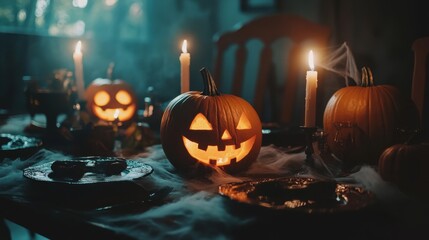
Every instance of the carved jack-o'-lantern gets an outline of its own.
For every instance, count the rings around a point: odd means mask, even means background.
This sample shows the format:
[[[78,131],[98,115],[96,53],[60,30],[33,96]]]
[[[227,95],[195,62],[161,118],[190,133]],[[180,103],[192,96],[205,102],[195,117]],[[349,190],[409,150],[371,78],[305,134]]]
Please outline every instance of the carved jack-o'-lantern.
[[[161,140],[164,151],[167,157],[176,168],[183,170],[187,173],[194,173],[209,166],[221,168],[229,172],[236,172],[249,166],[257,157],[260,151],[262,135],[260,118],[252,106],[243,99],[236,96],[225,94],[221,95],[217,90],[213,80],[207,70],[203,68],[202,72],[205,86],[203,92],[194,91],[183,93],[171,101],[165,110],[161,122]]]
[[[97,78],[93,81],[86,91],[87,107],[88,110],[99,119],[107,121],[113,121],[117,120],[123,122],[132,119],[136,111],[136,98],[132,88],[128,84],[121,80],[113,80]]]

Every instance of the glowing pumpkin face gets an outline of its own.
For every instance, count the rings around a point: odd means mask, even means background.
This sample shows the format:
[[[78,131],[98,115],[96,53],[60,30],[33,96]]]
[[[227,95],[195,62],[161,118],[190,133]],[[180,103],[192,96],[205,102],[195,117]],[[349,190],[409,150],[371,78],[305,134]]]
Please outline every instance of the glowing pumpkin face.
[[[256,159],[260,151],[262,135],[261,124],[258,115],[251,105],[243,99],[233,95],[219,94],[209,73],[203,68],[202,72],[205,77],[205,90],[201,92],[188,92],[180,95],[171,101],[165,110],[161,122],[161,140],[166,156],[175,167],[188,173],[194,173],[204,168],[219,167],[229,172],[237,172],[246,168]]]
[[[198,113],[193,120],[189,129],[190,131],[194,131],[198,134],[189,134],[191,136],[182,136],[184,146],[190,155],[194,158],[203,163],[218,166],[225,166],[235,162],[239,162],[245,158],[248,155],[254,144],[256,139],[256,135],[250,135],[250,138],[245,138],[250,134],[245,134],[244,131],[252,132],[251,124],[245,114],[241,114],[236,129],[232,131],[236,134],[236,140],[234,141],[232,136],[228,129],[223,130],[219,140],[214,139],[213,145],[208,144],[200,147],[199,138],[204,136],[210,139],[210,134],[213,134],[213,129],[212,125],[202,113]],[[195,139],[195,135],[198,137]]]
[[[108,79],[100,79],[100,78],[93,81],[86,91],[87,107],[88,110],[99,119],[107,121],[113,121],[117,120],[122,122],[127,121],[134,117],[136,110],[135,96],[130,86],[121,80],[116,80],[112,81]]]

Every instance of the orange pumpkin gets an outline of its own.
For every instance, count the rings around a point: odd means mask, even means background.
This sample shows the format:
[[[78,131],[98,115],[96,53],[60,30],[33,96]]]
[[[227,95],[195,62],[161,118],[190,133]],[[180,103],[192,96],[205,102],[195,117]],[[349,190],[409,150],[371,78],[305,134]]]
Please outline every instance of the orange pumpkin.
[[[242,98],[232,95],[219,93],[209,72],[204,67],[201,71],[204,82],[204,92],[194,91],[187,92],[178,96],[169,103],[163,114],[161,122],[161,142],[166,156],[175,167],[189,174],[196,174],[212,167],[218,167],[231,173],[240,171],[248,167],[257,157],[260,151],[262,136],[261,123],[258,115],[252,106]]]
[[[429,143],[411,143],[396,144],[386,149],[379,158],[378,169],[380,176],[385,180],[396,184],[398,188],[407,193],[413,194],[417,196],[425,197],[429,199],[429,191],[428,187],[429,181],[429,174],[426,172],[429,167]]]
[[[99,119],[110,122],[117,120],[121,122],[125,122],[131,120],[135,116],[136,108],[136,97],[131,87],[125,82],[121,80],[115,80],[96,78],[89,86],[86,91],[87,106],[87,110]]]
[[[389,85],[374,86],[371,70],[363,67],[362,78],[362,86],[351,86],[343,88],[334,93],[328,102],[325,109],[323,121],[324,129],[328,135],[327,139],[327,143],[330,149],[335,155],[343,160],[347,169],[357,165],[365,163],[372,165],[376,165],[379,157],[383,150],[396,143],[403,142],[398,130],[403,129],[418,129],[419,123],[418,112],[415,105],[411,100],[404,97],[397,88]]]

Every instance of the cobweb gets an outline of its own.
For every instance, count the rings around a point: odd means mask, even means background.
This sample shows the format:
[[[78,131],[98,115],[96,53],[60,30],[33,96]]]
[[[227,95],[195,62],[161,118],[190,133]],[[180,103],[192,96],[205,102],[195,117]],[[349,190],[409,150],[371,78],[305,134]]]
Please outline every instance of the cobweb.
[[[353,54],[346,42],[338,47],[333,47],[328,49],[327,53],[325,58],[321,59],[321,60],[318,66],[326,70],[337,74],[344,77],[346,86],[349,86],[350,80],[353,80],[356,86],[361,84],[361,80],[360,73],[357,68]]]
[[[118,233],[133,239],[237,239],[233,236],[249,235],[243,231],[250,231],[249,227],[258,222],[258,212],[243,212],[231,209],[232,205],[218,194],[218,186],[225,183],[252,180],[247,177],[234,176],[223,172],[215,172],[207,178],[184,178],[171,164],[166,157],[161,145],[155,145],[150,147],[144,152],[132,157],[132,161],[141,161],[153,167],[154,172],[147,177],[126,183],[132,185],[136,184],[145,189],[162,189],[167,187],[172,189],[164,204],[140,211],[132,211],[126,214],[115,214],[114,210],[108,214],[102,211],[94,210],[87,210],[83,212],[93,223],[105,226]],[[24,161],[17,159],[4,159],[0,168],[0,194],[18,197],[22,195],[31,199],[39,199],[40,211],[44,211],[43,206],[50,208],[52,203],[44,200],[51,200],[59,195],[50,194],[54,191],[64,197],[66,193],[77,199],[87,198],[91,196],[88,189],[102,193],[100,184],[82,190],[82,194],[78,196],[74,195],[75,191],[67,192],[71,188],[61,185],[38,185],[25,179],[23,175],[23,169],[33,165],[43,164],[60,159],[69,159],[73,157],[45,149],[42,149]],[[348,176],[338,179],[351,181],[355,184],[364,186],[368,190],[373,192],[379,201],[379,206],[383,207],[389,215],[403,220],[403,224],[417,225],[422,223],[422,229],[426,229],[426,217],[427,213],[422,202],[408,198],[394,185],[384,181],[372,166],[363,166],[360,170]],[[305,160],[305,153],[287,153],[281,148],[271,145],[262,147],[258,158],[244,173],[248,176],[262,176],[266,174],[276,174],[280,176],[289,176],[303,165]],[[284,213],[264,212],[270,218],[277,216],[284,216],[279,220],[286,220],[293,216],[299,216],[288,225],[287,234],[291,236],[308,234],[296,226],[302,226],[304,219],[312,220],[314,218]],[[262,225],[260,229],[270,233],[284,233],[285,229],[280,229],[277,224],[271,223],[267,225]],[[107,189],[107,195],[102,195],[108,197],[114,190],[114,184]],[[361,231],[362,238],[367,239],[371,233]],[[332,236],[332,231],[323,231],[321,236]],[[305,227],[315,227],[316,221],[310,221]],[[355,228],[351,225],[350,229],[339,229],[343,231],[350,231]],[[128,193],[133,196],[139,193],[135,191]],[[309,172],[310,175],[299,175],[304,177],[309,176],[314,172]],[[63,186],[65,191],[59,191]],[[119,185],[123,187],[130,185]]]

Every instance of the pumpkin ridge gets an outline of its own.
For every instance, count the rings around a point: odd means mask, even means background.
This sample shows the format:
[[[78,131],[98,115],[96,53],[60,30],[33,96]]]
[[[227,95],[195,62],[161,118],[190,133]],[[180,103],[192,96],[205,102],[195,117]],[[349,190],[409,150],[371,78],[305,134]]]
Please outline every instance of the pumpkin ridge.
[[[355,98],[358,96],[364,94],[363,89],[364,88],[359,87],[355,87],[355,90],[350,93],[350,98],[354,99],[358,99],[360,98]],[[351,119],[357,119],[358,115],[357,117],[358,111],[356,111],[356,109],[354,109],[353,112],[353,118]],[[355,108],[356,108],[357,107],[359,108],[361,106],[361,102],[360,101],[356,104]],[[361,124],[360,126],[359,124],[358,127],[362,128]],[[346,105],[345,107],[347,107]]]
[[[216,136],[216,139],[220,139],[221,137],[220,129],[223,127],[222,124],[222,120],[219,116],[221,116],[220,114],[225,114],[225,111],[221,112],[223,111],[217,107],[222,104],[222,99],[216,98],[216,96],[213,100],[215,101],[214,106],[214,116],[217,116],[216,118],[217,122],[216,121],[217,127],[217,128],[215,132]]]
[[[381,91],[388,100],[388,101],[393,107],[392,111],[393,116],[397,116],[400,111],[401,107],[398,101],[395,101],[395,98],[403,98],[402,97],[395,89],[388,86],[380,86]],[[397,128],[397,118],[395,117],[391,123],[392,125],[387,127],[394,130],[396,126]],[[385,113],[381,116],[383,116],[383,122],[388,123],[390,122],[388,121],[387,121],[389,117],[389,113]],[[389,132],[389,139],[393,139],[394,132]],[[393,142],[390,142],[389,145],[393,144]],[[396,97],[393,96],[395,93]],[[385,110],[384,107],[383,110]]]
[[[226,99],[227,98],[223,98],[221,99],[217,99],[220,101],[216,104],[220,104],[220,106],[228,106],[221,109],[222,110],[222,114],[217,116],[221,116],[225,118],[226,119],[222,119],[219,117],[217,119],[220,127],[218,127],[218,131],[219,139],[225,129],[228,130],[228,127],[231,123],[232,119],[231,114],[227,114],[227,112],[231,112],[231,108],[229,104],[229,101],[225,101]],[[223,95],[223,97],[227,97],[227,95]],[[223,122],[224,124],[221,123]],[[236,142],[236,137],[235,140]]]
[[[370,88],[364,88],[368,90],[366,92],[365,90],[367,102],[367,111],[366,116],[367,118],[366,123],[368,123],[366,127],[367,131],[367,135],[369,136],[368,141],[369,141],[368,145],[373,145],[373,141],[371,139],[373,135],[373,126],[371,123],[375,122],[372,115],[374,103],[374,99],[372,97],[372,92],[373,88],[372,87]]]
[[[376,140],[385,137],[386,134],[388,134],[385,130],[386,126],[385,125],[379,126],[379,123],[384,123],[386,124],[385,120],[389,118],[384,117],[389,114],[385,112],[387,110],[383,107],[382,107],[377,110],[380,112],[374,112],[372,108],[371,111],[371,115],[369,119],[368,120],[370,121],[375,119],[375,125],[370,125],[374,127],[370,129],[370,136],[375,136]],[[371,87],[371,92],[370,96],[375,96],[375,98],[377,106],[382,104],[386,102],[384,98],[383,97],[383,88],[375,87]],[[382,129],[382,131],[379,130]]]
[[[237,129],[237,125],[238,127],[239,120],[242,114],[244,114],[248,115],[248,112],[244,109],[243,109],[241,114],[238,115],[240,116],[236,116],[238,117],[234,119],[239,119],[235,122],[234,123],[234,130],[235,134],[239,134],[238,130]],[[241,101],[239,99],[235,98],[234,97],[234,101],[235,103],[233,104],[236,104],[240,106],[242,105]]]
[[[228,95],[230,96],[232,101],[229,103],[228,104],[235,116],[232,117],[232,120],[234,128],[233,129],[235,136],[238,136],[239,133],[237,129],[238,122],[242,114],[244,114],[248,115],[248,113],[245,109],[241,107],[243,105],[241,100],[233,95]],[[233,106],[233,105],[238,106],[240,106],[241,111],[241,114],[238,114],[237,115],[237,111]],[[239,143],[239,139],[236,139],[235,143],[236,145]]]
[[[226,126],[225,125],[225,129],[227,129],[229,128],[227,127],[232,125],[235,126],[234,118],[236,118],[235,114],[236,108],[234,108],[231,106],[231,100],[234,101],[234,98],[232,97],[229,99],[230,101],[224,101],[223,104],[226,104],[227,108],[226,106],[223,110],[224,111],[223,116],[227,119],[226,122],[228,126]],[[234,138],[234,144],[237,145],[238,138]],[[235,130],[233,136],[237,136],[237,132]],[[228,112],[231,114],[226,114],[227,109],[228,107]],[[224,97],[229,97],[229,95],[224,95]],[[235,113],[233,117],[231,113]],[[234,104],[235,106],[235,101]]]
[[[382,167],[379,169],[383,172],[382,175],[386,177],[386,180],[390,181],[394,181],[396,180],[393,174],[392,173],[396,172],[396,161],[385,161],[385,156],[390,155],[392,155],[393,159],[396,159],[398,154],[398,152],[393,150],[395,149],[393,148],[389,148],[381,155],[383,155],[381,159],[382,159]]]

